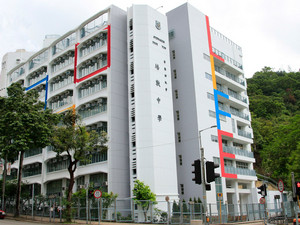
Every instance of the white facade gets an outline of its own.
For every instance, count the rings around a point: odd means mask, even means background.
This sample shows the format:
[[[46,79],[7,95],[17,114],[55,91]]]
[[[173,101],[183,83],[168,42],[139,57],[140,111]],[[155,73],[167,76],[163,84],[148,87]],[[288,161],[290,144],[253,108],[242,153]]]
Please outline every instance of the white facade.
[[[2,64],[0,76],[0,96],[6,96],[6,92],[7,82],[11,82],[9,81],[7,81],[7,72],[21,63],[27,60],[30,56],[34,54],[34,52],[28,52],[24,49],[19,49],[14,52],[9,52],[4,55],[2,59]]]
[[[201,186],[194,184],[192,163],[200,157],[199,131],[214,125],[219,127],[201,132],[201,142],[205,152],[205,159],[221,164],[218,170],[222,178],[211,184],[211,191],[207,191],[207,203],[216,203],[217,193],[223,193],[223,201],[232,204],[257,202],[257,191],[254,184],[256,177],[253,168],[254,159],[250,146],[253,136],[246,92],[246,83],[242,68],[242,51],[240,47],[211,27],[207,17],[189,4],[185,4],[164,15],[146,5],[134,5],[126,12],[114,6],[105,9],[54,41],[33,55],[26,61],[6,72],[8,80],[4,87],[14,82],[21,82],[27,90],[34,88],[39,91],[41,100],[56,113],[62,113],[67,110],[76,110],[81,116],[85,125],[91,129],[99,131],[103,130],[107,131],[109,140],[107,153],[98,153],[94,155],[91,163],[87,165],[79,165],[76,171],[76,189],[87,183],[92,183],[106,191],[117,193],[119,197],[132,197],[133,182],[138,179],[149,185],[159,201],[169,196],[170,200],[185,199],[202,197]],[[64,157],[59,162],[49,147],[42,150],[33,150],[24,158],[24,180],[30,184],[39,183],[43,194],[56,194],[62,192],[67,184],[68,174]],[[14,174],[18,166],[17,162],[12,165]]]
[[[130,163],[131,189],[133,189],[133,182],[137,179],[144,182],[149,185],[151,190],[155,193],[158,201],[164,200],[167,195],[171,200],[178,199],[176,165],[176,153],[174,139],[174,129],[172,92],[170,68],[167,17],[148,6],[140,5],[133,5],[128,11],[128,24],[127,28],[128,38],[128,59],[129,69],[128,73],[129,99],[129,108],[130,114],[129,118],[130,146]]]
[[[127,58],[126,43],[126,12],[113,5],[90,18],[75,29],[70,31],[53,42],[49,42],[45,47],[19,66],[8,72],[9,85],[14,82],[21,82],[27,90],[35,88],[40,92],[40,101],[45,101],[48,107],[57,113],[62,113],[67,110],[75,110],[82,116],[82,121],[88,128],[99,131],[103,130],[107,131],[109,139],[107,152],[97,153],[93,156],[91,164],[85,165],[79,165],[75,173],[76,183],[74,190],[83,186],[87,183],[93,183],[95,187],[99,187],[106,191],[117,193],[121,197],[129,197],[129,176],[128,143],[127,68],[126,62]],[[66,168],[67,164],[64,158],[60,160],[56,159],[56,154],[49,148],[33,151],[24,158],[24,181],[30,184],[37,183],[41,185],[41,192],[45,194],[56,194],[62,192],[66,187],[69,176]],[[16,169],[18,165],[18,161],[11,166]],[[23,74],[18,73],[22,67]]]
[[[196,185],[192,179],[194,177],[192,164],[194,160],[200,158],[200,152],[199,131],[215,125],[217,128],[208,129],[200,133],[206,161],[213,161],[221,166],[215,171],[220,173],[222,178],[211,184],[211,191],[207,191],[207,203],[213,203],[217,202],[217,193],[222,193],[224,202],[232,204],[253,202],[250,194],[255,191],[254,182],[256,178],[253,168],[254,159],[251,152],[252,134],[245,81],[242,68],[242,52],[240,47],[224,36],[210,27],[208,17],[187,3],[167,13],[170,36],[171,68],[172,72],[172,83],[174,100],[175,133],[177,137],[176,143],[177,155],[177,168],[180,197],[186,200],[202,197],[202,186]]]

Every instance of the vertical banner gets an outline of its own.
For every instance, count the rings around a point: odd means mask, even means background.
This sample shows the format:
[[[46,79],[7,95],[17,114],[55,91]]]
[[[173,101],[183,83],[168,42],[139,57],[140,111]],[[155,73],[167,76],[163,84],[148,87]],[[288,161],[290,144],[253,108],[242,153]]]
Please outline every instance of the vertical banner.
[[[3,174],[4,166],[3,162],[1,160],[0,163],[0,175],[2,175]]]
[[[8,163],[7,166],[7,175],[10,176],[11,174],[11,163]]]

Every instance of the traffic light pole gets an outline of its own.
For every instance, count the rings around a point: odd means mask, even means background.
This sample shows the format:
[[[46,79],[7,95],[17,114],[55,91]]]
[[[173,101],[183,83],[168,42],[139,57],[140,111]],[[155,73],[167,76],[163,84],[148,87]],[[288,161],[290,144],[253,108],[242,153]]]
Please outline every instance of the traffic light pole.
[[[205,171],[204,153],[204,149],[201,145],[201,136],[200,137],[200,146],[201,162],[201,169],[202,175],[201,173],[202,185],[202,193],[203,209],[203,221],[205,225],[207,223],[206,219],[207,209],[206,192],[206,186],[205,175]],[[201,134],[199,131],[199,135],[202,135]]]

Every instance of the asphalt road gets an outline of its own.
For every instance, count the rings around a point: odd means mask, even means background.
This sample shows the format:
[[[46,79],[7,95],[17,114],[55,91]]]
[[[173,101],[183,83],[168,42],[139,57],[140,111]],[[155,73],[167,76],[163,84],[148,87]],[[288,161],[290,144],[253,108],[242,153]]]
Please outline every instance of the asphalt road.
[[[40,223],[36,221],[36,222],[20,221],[15,220],[11,219],[7,219],[8,218],[4,219],[0,219],[0,224],[3,225],[22,225],[20,224],[25,225],[37,225],[39,224],[48,225],[51,223]],[[53,223],[51,224],[53,225]]]

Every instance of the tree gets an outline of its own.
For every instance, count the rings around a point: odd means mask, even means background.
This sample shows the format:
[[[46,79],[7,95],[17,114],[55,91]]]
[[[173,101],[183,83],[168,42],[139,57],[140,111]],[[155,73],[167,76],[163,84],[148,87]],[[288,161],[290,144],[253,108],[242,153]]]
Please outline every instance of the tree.
[[[67,189],[67,203],[66,218],[67,222],[71,222],[71,208],[72,192],[75,181],[74,174],[77,168],[77,165],[79,162],[84,163],[88,163],[91,159],[92,153],[98,150],[102,151],[107,150],[106,144],[108,140],[105,132],[103,132],[99,135],[98,133],[94,131],[88,132],[85,126],[81,125],[79,115],[72,111],[68,111],[67,113],[62,116],[62,126],[56,126],[54,134],[51,139],[51,146],[53,147],[53,151],[57,153],[57,157],[59,157],[66,154],[68,163],[68,171],[70,176],[70,180],[69,185]]]
[[[249,96],[250,105],[250,109],[252,116],[252,125],[254,136],[254,142],[252,146],[256,160],[255,167],[257,172],[271,177],[276,180],[281,179],[290,187],[290,175],[293,171],[296,177],[300,177],[299,154],[300,133],[299,126],[300,120],[299,116],[300,100],[300,72],[273,71],[270,67],[265,67],[260,71],[255,73],[253,77],[247,80],[248,85],[247,92]]]
[[[147,220],[147,213],[150,206],[150,204],[156,204],[156,198],[155,194],[151,191],[149,186],[144,184],[144,182],[137,180],[136,179],[134,186],[133,193],[135,202],[141,207],[144,213],[145,219],[146,222]]]
[[[50,136],[53,131],[54,125],[58,124],[58,115],[52,113],[52,111],[48,109],[44,110],[44,104],[38,100],[39,96],[35,90],[31,90],[25,93],[20,83],[15,83],[7,88],[8,97],[0,97],[0,104],[1,106],[0,111],[1,115],[0,120],[0,147],[2,156],[4,155],[9,160],[11,160],[20,154],[19,163],[17,188],[16,191],[15,218],[19,216],[22,173],[24,153],[29,150],[35,148],[41,148],[45,147],[49,144]]]

